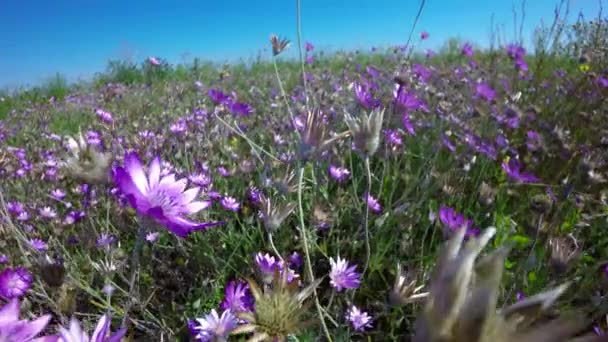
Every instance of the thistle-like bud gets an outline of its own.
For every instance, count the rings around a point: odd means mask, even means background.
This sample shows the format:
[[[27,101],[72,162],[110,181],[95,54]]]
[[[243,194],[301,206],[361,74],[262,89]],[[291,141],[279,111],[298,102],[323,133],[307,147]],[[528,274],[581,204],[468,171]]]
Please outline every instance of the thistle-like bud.
[[[38,264],[39,274],[44,282],[48,285],[52,287],[58,287],[62,285],[64,281],[65,277],[66,270],[63,261],[60,257],[52,258],[48,254],[38,260]]]
[[[284,38],[280,38],[277,36],[273,34],[271,34],[270,39],[271,44],[273,53],[273,57],[278,55],[287,48],[289,47],[290,43],[289,39]]]
[[[261,206],[260,216],[267,232],[271,233],[277,230],[281,225],[284,220],[292,213],[295,208],[295,203],[281,204],[273,204],[269,198],[261,198]]]
[[[565,237],[556,237],[549,239],[548,243],[551,251],[550,260],[550,266],[557,275],[565,273],[569,268],[573,261],[577,259],[581,252],[577,240],[572,235],[568,235]]]
[[[314,156],[317,155],[326,150],[339,140],[343,138],[348,134],[347,132],[330,137],[327,131],[327,124],[324,120],[322,112],[317,109],[308,112],[306,121],[306,125],[301,136],[298,153],[300,160],[305,161]]]
[[[363,115],[356,118],[347,113],[345,115],[345,121],[353,138],[355,149],[367,157],[373,155],[378,149],[380,138],[380,132],[382,127],[384,115],[384,109],[374,109],[367,115]]]
[[[255,308],[253,312],[238,313],[238,317],[247,322],[233,330],[232,335],[254,333],[249,341],[287,341],[288,335],[296,334],[313,323],[305,318],[310,303],[306,301],[323,279],[318,279],[307,287],[300,290],[296,281],[289,283],[287,277],[288,272],[276,272],[272,285],[263,289],[253,280],[248,279],[249,288],[255,300]]]
[[[428,292],[419,293],[419,291],[425,286],[423,285],[417,286],[416,280],[411,273],[403,271],[401,265],[397,264],[396,276],[394,285],[389,295],[389,302],[393,305],[403,305],[420,301],[428,296]]]
[[[88,143],[80,133],[76,140],[72,137],[68,137],[67,143],[70,154],[66,159],[63,164],[68,173],[74,177],[83,180],[88,183],[95,184],[108,182],[109,178],[109,170],[111,163],[111,154],[105,153],[99,151]]]
[[[495,233],[495,229],[489,227],[478,237],[472,237],[464,244],[465,229],[460,229],[446,244],[438,262],[431,284],[429,296],[424,309],[416,322],[414,342],[498,342],[521,341],[527,342],[546,341],[606,341],[608,337],[590,335],[581,340],[577,334],[586,326],[581,322],[557,318],[540,320],[542,312],[549,308],[567,288],[567,285],[561,285],[551,290],[522,300],[500,311],[496,309],[504,264],[507,253],[506,249],[498,249],[476,262],[477,257]]]

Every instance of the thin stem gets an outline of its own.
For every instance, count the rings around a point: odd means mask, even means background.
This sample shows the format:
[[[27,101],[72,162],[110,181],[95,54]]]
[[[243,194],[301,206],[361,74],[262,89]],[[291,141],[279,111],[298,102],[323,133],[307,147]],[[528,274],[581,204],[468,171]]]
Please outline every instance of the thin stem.
[[[278,250],[275,245],[273,239],[272,233],[270,232],[268,232],[268,236],[269,242],[273,251],[278,258],[284,263],[284,261],[281,255],[278,251]]]
[[[367,202],[367,197],[370,196],[371,188],[371,174],[369,156],[365,156],[365,163],[367,179],[367,184],[366,199],[364,204],[365,206],[365,217],[364,224],[365,234],[365,238],[366,258],[364,266],[361,277],[365,274],[368,268],[371,256],[371,252],[369,232],[369,205]]]
[[[406,44],[406,47],[411,50],[408,54],[408,59],[410,58],[411,54],[413,51],[413,49],[410,49],[409,45],[415,29],[420,18],[425,4],[425,0],[422,0],[420,5],[416,16],[409,34]]]
[[[285,92],[282,81],[279,74],[278,67],[276,62],[276,58],[273,58],[273,64],[275,72],[276,77],[278,82],[282,97],[283,97],[284,101],[289,113],[292,125],[295,124],[295,119],[294,114],[289,103],[286,92]],[[298,130],[294,130],[298,135],[300,138],[300,134]]]
[[[131,256],[131,276],[129,282],[129,300],[127,306],[126,306],[122,323],[122,327],[126,327],[128,321],[129,311],[130,311],[134,301],[134,291],[137,275],[139,272],[140,260],[141,252],[145,238],[146,232],[142,222],[140,222],[138,230],[137,236],[133,250]]]
[[[305,102],[308,110],[309,100],[308,91],[306,78],[305,73],[305,66],[303,53],[302,49],[301,18],[301,0],[296,0],[297,8],[297,32],[298,42],[299,56],[301,65],[303,86],[305,93]]]
[[[304,251],[306,262],[306,268],[308,272],[309,280],[311,283],[314,282],[314,272],[313,272],[308,244],[304,219],[304,214],[302,202],[302,192],[304,173],[305,169],[302,165],[299,170],[298,185],[298,189],[297,193],[300,224],[300,232],[301,236],[304,246]],[[332,339],[325,321],[324,316],[323,309],[320,304],[317,292],[315,287],[313,291],[315,302],[320,321],[324,332],[328,341],[331,342]]]

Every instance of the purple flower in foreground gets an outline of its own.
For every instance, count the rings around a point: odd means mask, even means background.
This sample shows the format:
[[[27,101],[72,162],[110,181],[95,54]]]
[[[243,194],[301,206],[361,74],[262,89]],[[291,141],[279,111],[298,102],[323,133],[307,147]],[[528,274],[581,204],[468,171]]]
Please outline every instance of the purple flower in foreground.
[[[449,237],[454,232],[462,228],[466,229],[465,236],[475,236],[479,234],[479,230],[473,227],[473,221],[470,219],[466,219],[464,215],[458,213],[452,208],[444,206],[441,206],[438,215],[441,222],[448,230],[443,231]]]
[[[15,201],[11,201],[6,204],[7,209],[9,212],[10,213],[16,216],[20,214],[25,211],[25,208],[23,204],[19,202]]]
[[[52,336],[35,338],[35,336],[45,329],[51,318],[51,315],[44,315],[32,321],[22,320],[19,319],[20,304],[18,299],[14,298],[3,306],[0,310],[0,337],[2,341],[11,342],[52,342],[57,340],[57,337],[50,337]]]
[[[271,282],[273,278],[276,271],[281,271],[282,267],[280,260],[278,260],[273,256],[269,255],[268,253],[264,254],[260,252],[255,255],[255,261],[262,275],[264,282],[269,283]]]
[[[473,51],[473,47],[469,43],[465,43],[462,48],[461,50],[461,54],[466,56],[469,57],[473,57],[474,52]]]
[[[489,102],[492,102],[496,97],[496,91],[490,87],[487,83],[483,82],[476,85],[476,94],[480,97],[484,99]]]
[[[224,299],[220,305],[221,310],[230,310],[234,313],[243,312],[248,312],[253,309],[254,301],[252,296],[249,290],[249,285],[242,281],[237,281],[231,280],[228,284],[225,289],[224,294]]]
[[[239,102],[235,102],[230,105],[230,111],[234,114],[243,117],[249,116],[253,112],[253,108],[248,104]]]
[[[364,200],[365,200],[367,205],[372,212],[377,214],[381,212],[382,211],[382,207],[377,199],[373,197],[373,196],[369,194],[365,194],[364,196]]]
[[[222,342],[227,341],[230,333],[237,325],[237,317],[229,310],[224,310],[220,317],[214,308],[211,313],[202,318],[197,319],[198,325],[194,328],[199,332],[196,336],[197,339],[205,342],[210,341]]]
[[[15,268],[6,268],[0,275],[0,296],[9,299],[19,297],[24,295],[30,288],[33,281],[33,277],[31,273],[26,269],[21,267]]]
[[[221,91],[216,89],[211,89],[208,91],[208,95],[210,98],[216,105],[219,104],[227,103],[228,102],[230,98]]]
[[[355,95],[358,103],[362,106],[368,109],[372,109],[378,107],[380,104],[379,100],[375,99],[368,84],[359,83],[355,82],[354,87]]]
[[[337,261],[330,257],[331,270],[329,275],[330,279],[330,284],[339,292],[344,289],[348,289],[359,288],[361,280],[360,279],[361,274],[360,274],[355,271],[357,265],[349,266],[347,261],[343,259],[338,256]]]
[[[156,157],[150,164],[147,175],[144,171],[141,161],[136,153],[129,153],[125,158],[124,167],[117,167],[113,173],[114,181],[128,200],[131,206],[137,210],[140,214],[153,219],[158,223],[166,227],[177,236],[184,238],[192,231],[203,230],[208,227],[218,225],[222,222],[197,223],[190,220],[185,216],[196,213],[208,206],[207,202],[195,201],[200,189],[197,187],[186,190],[187,179],[176,180],[172,173],[160,178],[161,166],[160,158]]]
[[[421,110],[428,111],[427,107],[426,102],[418,98],[418,97],[414,92],[408,91],[402,85],[397,85],[397,89],[393,92],[396,109],[403,113],[410,113],[414,111]]]
[[[367,314],[368,313],[360,310],[360,309],[353,305],[348,310],[346,314],[346,318],[351,324],[353,328],[357,331],[363,331],[367,328],[371,328],[372,317]]]
[[[238,211],[240,208],[240,204],[235,198],[228,196],[224,196],[221,200],[220,202],[223,207],[228,210],[233,211]]]
[[[329,173],[331,177],[332,178],[338,182],[343,182],[347,179],[348,179],[350,175],[350,171],[347,169],[342,167],[331,165],[330,165],[329,169]]]
[[[102,122],[111,124],[112,122],[113,124],[113,117],[111,113],[103,110],[101,109],[96,109],[95,112],[96,115]]]
[[[59,340],[56,342],[120,342],[127,331],[127,328],[122,328],[112,335],[110,330],[111,320],[108,315],[103,315],[100,319],[91,337],[84,331],[82,329],[78,320],[74,318],[70,319],[70,324],[68,330],[64,327],[59,327]]]
[[[507,175],[509,179],[510,179],[516,182],[525,183],[530,183],[539,181],[539,178],[530,173],[522,171],[522,166],[519,160],[511,158],[507,162],[506,160],[502,162],[501,166]]]

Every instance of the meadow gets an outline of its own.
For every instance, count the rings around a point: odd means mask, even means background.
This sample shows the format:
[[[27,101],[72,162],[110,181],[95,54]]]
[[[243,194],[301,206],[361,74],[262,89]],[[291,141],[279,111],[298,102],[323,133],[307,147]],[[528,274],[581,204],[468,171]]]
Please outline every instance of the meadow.
[[[41,87],[0,94],[0,294],[0,340],[25,342],[44,335],[47,341],[86,341],[81,332],[94,333],[91,341],[212,341],[239,340],[264,341],[408,341],[416,330],[419,341],[487,341],[490,335],[498,341],[564,341],[576,335],[579,341],[605,341],[608,281],[608,21],[580,19],[574,26],[559,21],[536,32],[533,53],[514,41],[479,50],[472,42],[451,40],[440,51],[424,51],[425,31],[409,45],[325,54],[306,41],[300,44],[273,36],[269,43],[270,60],[261,59],[248,64],[219,65],[197,60],[187,65],[171,65],[158,56],[141,62],[113,61],[89,83],[69,84],[59,75]],[[532,309],[535,324],[512,323],[511,312]],[[557,319],[559,314],[576,314],[583,322],[575,327]],[[302,49],[302,60],[282,58],[285,49]],[[476,326],[485,338],[460,335]],[[489,256],[473,265],[478,253]]]

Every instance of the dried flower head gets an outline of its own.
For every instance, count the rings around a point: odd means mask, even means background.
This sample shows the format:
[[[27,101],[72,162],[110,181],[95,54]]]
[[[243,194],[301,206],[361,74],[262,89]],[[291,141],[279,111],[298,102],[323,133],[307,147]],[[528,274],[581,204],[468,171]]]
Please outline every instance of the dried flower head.
[[[68,137],[67,143],[70,154],[63,163],[64,167],[71,176],[92,184],[105,183],[109,181],[109,171],[112,158],[110,154],[101,152],[94,146],[87,142],[80,132],[77,138]]]
[[[270,39],[271,44],[273,53],[273,56],[276,56],[289,47],[290,43],[289,39],[284,38],[280,38],[277,36],[273,34],[271,34]]]
[[[564,237],[554,237],[549,239],[548,243],[551,251],[550,258],[550,266],[556,274],[561,274],[566,272],[569,268],[573,261],[579,257],[581,250],[576,239],[571,234]]]
[[[261,206],[260,217],[266,230],[269,232],[273,232],[277,230],[281,225],[284,220],[292,213],[295,208],[295,203],[279,204],[273,203],[270,198],[263,197],[261,200]]]
[[[366,114],[356,118],[347,113],[345,115],[345,121],[353,138],[355,149],[366,156],[370,156],[374,154],[379,146],[380,136],[384,115],[384,109],[373,109],[368,115]]]
[[[470,342],[545,341],[568,341],[586,326],[573,321],[560,318],[540,321],[540,314],[553,304],[566,289],[568,285],[561,285],[551,290],[522,300],[500,311],[496,309],[504,261],[507,254],[506,248],[498,249],[476,262],[478,256],[495,233],[495,228],[487,228],[477,237],[472,237],[464,244],[465,229],[459,229],[447,243],[439,259],[431,284],[429,297],[425,306],[416,323],[414,342],[455,342],[466,341]]]
[[[288,335],[295,334],[313,323],[305,318],[308,311],[309,304],[306,300],[323,279],[319,279],[300,291],[297,282],[288,282],[288,272],[276,272],[272,285],[262,290],[254,280],[248,280],[250,290],[255,300],[255,307],[253,312],[240,312],[238,317],[248,322],[236,328],[232,333],[239,334],[254,333],[249,341],[286,341]]]
[[[420,301],[428,296],[428,292],[420,293],[419,291],[425,286],[423,285],[417,286],[417,282],[415,276],[410,272],[405,272],[402,268],[400,264],[397,264],[396,276],[394,285],[389,295],[389,302],[393,305],[403,305]]]

